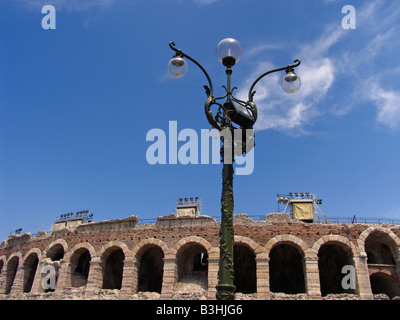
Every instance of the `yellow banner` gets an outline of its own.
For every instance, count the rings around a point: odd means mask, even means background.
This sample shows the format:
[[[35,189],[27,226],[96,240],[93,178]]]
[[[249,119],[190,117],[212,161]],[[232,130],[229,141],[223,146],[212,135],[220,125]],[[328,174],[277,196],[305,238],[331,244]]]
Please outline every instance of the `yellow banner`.
[[[305,203],[299,202],[295,203],[292,203],[292,208],[293,218],[301,220],[312,220],[313,218],[313,206],[312,202],[307,202]]]

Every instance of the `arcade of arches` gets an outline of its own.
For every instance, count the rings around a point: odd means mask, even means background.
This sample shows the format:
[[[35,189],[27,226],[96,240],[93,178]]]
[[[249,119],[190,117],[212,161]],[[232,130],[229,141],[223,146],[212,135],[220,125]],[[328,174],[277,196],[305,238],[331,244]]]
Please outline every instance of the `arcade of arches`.
[[[207,293],[207,299],[215,299],[219,254],[218,241],[218,225],[210,227],[173,228],[151,228],[103,234],[99,232],[95,240],[94,233],[84,234],[70,232],[62,237],[47,236],[40,239],[32,238],[23,245],[13,246],[1,245],[0,250],[0,295],[9,297],[21,293],[43,293],[41,268],[46,265],[52,265],[56,271],[56,286],[54,294],[66,288],[85,288],[86,297],[90,298],[98,289],[119,290],[119,299],[129,299],[132,294],[140,292],[158,292],[161,299],[171,299],[175,287],[178,283],[196,280]],[[298,223],[294,225],[286,223],[284,227],[277,225],[253,226],[235,225],[234,266],[236,292],[253,295],[258,299],[269,299],[275,294],[304,294],[310,299],[320,299],[332,294],[351,294],[363,299],[373,299],[374,294],[385,294],[390,298],[400,296],[400,236],[400,231],[397,227],[385,228],[379,226],[361,225],[352,227],[349,234],[343,231],[347,228],[339,225],[319,226]],[[353,266],[356,272],[354,288],[343,288],[342,282],[344,275],[341,269],[347,265]],[[282,235],[279,230],[287,231]]]

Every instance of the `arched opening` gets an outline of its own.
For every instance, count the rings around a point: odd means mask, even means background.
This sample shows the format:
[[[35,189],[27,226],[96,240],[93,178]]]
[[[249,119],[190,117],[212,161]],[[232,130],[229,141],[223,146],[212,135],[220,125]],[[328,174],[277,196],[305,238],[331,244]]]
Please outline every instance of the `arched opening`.
[[[392,252],[390,248],[395,245],[389,235],[383,232],[378,231],[372,233],[366,238],[365,243],[365,250],[367,254],[367,264],[378,264],[395,265],[395,260],[393,256]]]
[[[18,257],[14,257],[8,262],[7,266],[6,275],[6,279],[5,294],[9,294],[13,285],[17,270],[19,263],[19,259]]]
[[[386,274],[382,272],[376,272],[378,273],[373,273],[370,277],[371,288],[373,294],[385,294],[391,299],[396,296],[400,296],[400,288],[390,275]]]
[[[161,248],[157,246],[153,246],[146,250],[142,255],[140,261],[138,276],[138,291],[149,292],[154,292],[161,293],[163,276],[164,259],[164,254]]]
[[[89,252],[86,248],[81,248],[74,252],[74,253],[71,257],[71,287],[77,287],[86,286],[88,278],[90,267],[91,256]]]
[[[57,284],[59,273],[60,267],[60,263],[59,261],[64,258],[65,250],[64,252],[64,247],[60,244],[59,243],[54,245],[49,249],[47,250],[46,257],[52,259],[50,260],[54,262],[53,265],[54,269],[55,267],[56,275],[56,282]],[[45,292],[53,292],[56,290],[53,288],[49,288],[45,289]]]
[[[122,284],[123,268],[125,256],[123,250],[117,247],[113,247],[108,249],[103,256],[104,256],[103,281],[102,289],[121,289]]]
[[[291,294],[305,293],[304,267],[302,254],[293,246],[289,244],[277,244],[271,251],[269,255],[270,259],[269,263],[270,291],[273,292]]]
[[[191,242],[193,243],[187,243],[180,248],[177,254],[178,274],[178,282],[189,283],[195,283],[207,290],[208,288],[208,257],[207,250],[201,245],[197,243]]]
[[[57,261],[61,260],[64,256],[64,247],[60,244],[56,244],[50,248],[47,252],[46,256],[52,260],[53,261]]]
[[[365,251],[367,254],[367,262],[370,275],[370,281],[373,294],[385,294],[390,298],[400,295],[399,291],[400,285],[398,277],[394,255],[396,248],[396,244],[389,234],[378,230],[369,234],[365,241]]]
[[[352,255],[349,248],[344,249],[344,247],[340,245],[328,243],[321,246],[318,253],[318,263],[320,282],[321,292],[322,296],[326,296],[328,294],[339,294],[343,293],[354,294],[356,289],[344,289],[342,285],[342,281],[345,275],[342,272],[342,270],[345,265],[349,265],[354,266],[352,259]]]
[[[240,244],[234,244],[234,284],[236,288],[236,292],[240,292],[246,294],[255,293],[257,285],[256,274],[256,268],[255,253],[248,246]]]
[[[26,292],[30,292],[31,290],[34,279],[39,261],[38,257],[36,253],[31,253],[26,259],[24,263],[24,284],[23,291]]]

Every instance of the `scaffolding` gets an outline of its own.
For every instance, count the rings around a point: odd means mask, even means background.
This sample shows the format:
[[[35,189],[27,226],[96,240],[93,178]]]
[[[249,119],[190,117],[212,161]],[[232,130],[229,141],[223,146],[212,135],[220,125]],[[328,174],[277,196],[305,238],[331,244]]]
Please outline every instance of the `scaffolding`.
[[[283,213],[287,213],[286,210],[290,207],[290,213],[288,213],[292,219],[301,220],[307,222],[312,222],[316,221],[321,222],[328,222],[327,218],[318,205],[322,205],[322,199],[319,199],[316,194],[311,194],[308,192],[305,193],[297,193],[281,194],[277,194],[278,212],[280,212],[279,204],[284,204],[285,206]]]
[[[188,198],[180,198],[177,202],[176,209],[176,213],[177,217],[188,216],[200,216],[202,211],[202,202],[200,198],[198,197],[192,197]]]

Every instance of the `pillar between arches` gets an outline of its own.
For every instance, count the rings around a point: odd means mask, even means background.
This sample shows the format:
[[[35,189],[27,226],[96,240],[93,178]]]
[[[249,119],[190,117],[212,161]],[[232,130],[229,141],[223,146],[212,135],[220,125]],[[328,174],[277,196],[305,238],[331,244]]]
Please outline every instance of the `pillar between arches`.
[[[208,286],[207,299],[214,300],[216,299],[216,295],[217,291],[216,287],[218,284],[218,280],[219,260],[219,256],[220,252],[218,247],[214,247],[209,249],[208,254]]]
[[[266,253],[260,253],[262,254],[257,254],[255,259],[256,263],[256,268],[257,290],[257,300],[269,300],[270,298],[269,272],[269,260],[270,260]]]
[[[95,292],[93,291],[97,290],[101,289],[103,277],[102,272],[101,258],[99,257],[92,257],[89,263],[90,265],[88,277],[88,279],[85,292],[85,296],[90,296]]]
[[[176,256],[176,252],[170,252],[165,254],[164,259],[164,265],[163,278],[161,294],[160,299],[163,300],[170,300],[172,299],[173,289],[176,284],[178,277],[177,271]]]
[[[123,262],[123,274],[121,288],[120,293],[120,297],[118,297],[122,300],[128,300],[133,293],[133,285],[135,276],[135,272],[133,271],[137,270],[136,265],[136,259],[133,257],[126,257],[126,258]]]
[[[18,266],[16,272],[13,283],[11,287],[11,289],[10,294],[21,293],[23,292],[24,268],[25,267],[23,267]]]
[[[361,299],[366,300],[373,300],[373,296],[371,286],[367,261],[367,256],[365,252],[361,252],[359,256],[353,258],[354,260],[355,267],[356,271],[357,291]]]
[[[316,256],[307,256],[304,258],[305,262],[305,269],[306,291],[309,298],[310,299],[318,300],[322,299],[320,286],[320,282],[318,264],[318,257]]]

